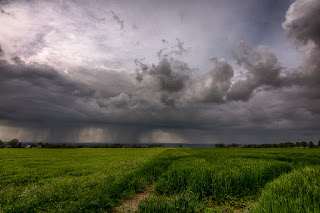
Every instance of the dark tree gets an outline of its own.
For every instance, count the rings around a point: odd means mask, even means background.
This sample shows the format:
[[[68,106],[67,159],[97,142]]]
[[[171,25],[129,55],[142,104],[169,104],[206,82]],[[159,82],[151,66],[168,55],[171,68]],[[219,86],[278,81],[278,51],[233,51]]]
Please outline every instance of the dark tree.
[[[311,140],[308,144],[309,148],[314,148],[314,144]]]
[[[221,143],[222,144],[215,144],[215,147],[218,148],[225,148],[225,144]]]
[[[308,143],[307,145],[307,142],[303,141],[301,142],[301,146],[305,147],[303,148],[307,147]]]
[[[301,143],[300,142],[296,142],[295,145],[296,147],[300,147],[301,145]]]
[[[238,146],[238,144],[233,143],[229,146],[233,148],[239,147]]]
[[[290,142],[286,142],[285,141],[284,146],[290,148],[294,147],[294,143]]]
[[[318,148],[320,148],[320,139],[318,142]]]
[[[110,148],[123,148],[124,145],[122,144],[112,144],[111,143]]]
[[[5,145],[0,139],[0,148],[4,148],[5,146]]]
[[[142,147],[144,146],[135,144],[133,145],[129,146],[132,148],[144,148]],[[179,148],[182,148],[182,145],[179,145]]]
[[[12,139],[12,140],[8,142],[9,143],[7,144],[13,148],[18,148],[19,144],[19,140],[17,139]]]

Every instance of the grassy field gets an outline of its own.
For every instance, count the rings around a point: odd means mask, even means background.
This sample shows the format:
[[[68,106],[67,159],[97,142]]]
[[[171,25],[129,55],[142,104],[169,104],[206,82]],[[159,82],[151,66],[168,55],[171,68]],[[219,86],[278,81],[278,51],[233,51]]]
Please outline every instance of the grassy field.
[[[122,200],[132,198],[136,193],[143,192],[148,186],[153,185],[153,192],[151,196],[141,201],[137,212],[232,212],[236,211],[259,212],[320,212],[320,149],[160,149],[0,149],[0,212],[113,212],[115,207],[121,205]]]

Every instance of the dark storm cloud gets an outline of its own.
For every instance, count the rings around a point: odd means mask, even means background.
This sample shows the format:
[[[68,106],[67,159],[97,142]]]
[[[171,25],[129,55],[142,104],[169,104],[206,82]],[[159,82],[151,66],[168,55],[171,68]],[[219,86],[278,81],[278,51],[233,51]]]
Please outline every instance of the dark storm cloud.
[[[177,38],[176,41],[177,43],[171,46],[171,51],[169,47],[169,42],[163,39],[161,41],[165,47],[161,49],[156,53],[158,57],[159,61],[157,65],[153,64],[149,65],[145,63],[145,59],[135,59],[135,63],[137,67],[136,74],[136,78],[137,82],[141,83],[145,77],[151,77],[154,81],[153,85],[157,85],[154,92],[160,92],[161,94],[160,100],[162,104],[171,107],[175,107],[177,101],[178,103],[182,97],[185,96],[185,89],[192,87],[192,71],[188,64],[175,58],[176,55],[181,56],[189,51],[184,47],[184,42]]]
[[[73,81],[66,76],[63,76],[52,68],[52,67],[35,63],[26,65],[22,60],[17,57],[13,58],[14,64],[11,64],[4,60],[0,60],[0,70],[1,76],[0,81],[1,111],[1,119],[18,120],[41,120],[60,119],[64,120],[70,118],[74,118],[77,116],[77,112],[71,107],[76,104],[75,102],[76,96],[86,96],[90,95],[94,92],[80,83]]]
[[[159,62],[157,65],[152,64],[148,66],[142,62],[144,60],[135,60],[135,64],[139,67],[136,73],[136,79],[138,83],[144,83],[143,81],[144,79],[151,80],[153,87],[153,92],[155,93],[159,92],[161,95],[160,99],[161,103],[167,106],[174,107],[176,103],[179,99],[185,95],[185,89],[191,86],[191,76],[192,70],[189,68],[187,63],[171,58],[171,59],[164,57]]]
[[[174,88],[171,77],[172,73],[169,73],[170,77],[166,76],[168,70],[161,70],[160,67],[164,65],[155,66],[150,75],[155,80],[145,85],[136,85],[134,75],[119,71],[108,69],[100,68],[89,70],[78,70],[69,74],[65,74],[57,71],[52,67],[45,65],[35,63],[27,64],[18,57],[12,59],[13,64],[5,60],[0,60],[1,84],[1,118],[7,120],[34,121],[36,122],[40,120],[46,121],[59,122],[66,121],[83,123],[87,122],[111,124],[117,124],[119,123],[123,125],[133,123],[144,126],[144,121],[148,123],[152,116],[142,120],[143,116],[154,111],[160,112],[155,117],[161,116],[163,108],[167,107],[161,102],[166,102],[167,106],[170,102],[166,101],[161,91],[170,92],[177,92],[180,88]],[[176,72],[179,72],[179,65],[176,61],[174,67]],[[173,81],[179,81],[178,75],[173,77]]]
[[[154,77],[157,80],[160,90],[171,93],[174,92],[178,92],[185,88],[188,81],[190,77],[191,71],[187,63],[177,60],[172,57],[168,60],[168,56],[181,55],[187,52],[187,49],[184,48],[184,42],[176,38],[177,43],[171,47],[173,49],[169,52],[167,46],[161,49],[156,53],[160,61],[157,65],[151,64],[153,65],[148,65],[144,63],[144,59],[135,59],[134,63],[138,66],[136,80],[141,83],[145,75],[149,75]],[[163,44],[168,44],[168,42],[163,39]]]
[[[158,65],[153,65],[149,72],[150,75],[155,77],[159,83],[160,90],[162,90],[170,93],[173,92],[178,92],[185,88],[186,84],[189,79],[188,72],[190,69],[187,64],[180,61],[173,60],[169,60],[165,58],[160,61]]]
[[[126,143],[141,142],[172,142],[211,143],[226,142],[252,143],[259,139],[256,143],[282,142],[280,138],[290,133],[292,138],[299,140],[302,134],[315,134],[319,129],[320,109],[320,97],[319,4],[315,1],[306,1],[298,0],[290,8],[283,26],[303,56],[303,63],[297,68],[289,70],[280,63],[273,49],[265,46],[251,47],[246,42],[240,42],[235,48],[233,57],[211,58],[211,68],[204,70],[197,69],[187,55],[193,51],[202,56],[211,54],[211,52],[205,54],[197,47],[205,44],[213,49],[221,49],[233,42],[233,33],[219,37],[215,44],[208,41],[205,35],[212,36],[217,28],[227,32],[231,31],[227,22],[220,23],[205,12],[200,4],[191,4],[190,8],[180,8],[182,12],[170,13],[171,4],[156,3],[163,9],[158,17],[149,11],[155,5],[147,5],[139,11],[145,10],[151,18],[145,22],[140,17],[139,30],[130,31],[132,25],[136,20],[131,21],[121,9],[100,6],[109,10],[98,10],[86,3],[84,7],[74,1],[62,3],[61,13],[65,14],[66,25],[63,34],[56,34],[55,26],[62,26],[60,22],[50,22],[50,26],[36,33],[31,33],[28,42],[22,42],[20,46],[13,43],[3,45],[4,51],[0,48],[0,133],[7,131],[13,136],[17,128],[21,129],[21,137],[33,131],[32,140],[61,141],[97,141]],[[129,69],[119,67],[126,67],[118,57],[128,60],[145,57],[134,61],[137,68],[136,74]],[[195,21],[196,17],[202,16],[218,23],[205,23],[198,30],[193,29],[200,23]],[[148,29],[145,24],[149,21],[159,21],[156,27]],[[177,25],[170,19],[182,13],[183,17]],[[192,45],[182,36],[186,32],[194,41]],[[222,1],[223,10],[235,2]],[[110,60],[114,64],[119,64],[118,69],[108,68]],[[106,13],[111,16],[111,26],[103,17]],[[26,2],[21,6],[20,11],[29,10]],[[143,32],[147,34],[140,37],[129,37],[135,33],[139,34]],[[232,16],[229,21],[233,23],[236,17]],[[165,36],[174,31],[169,39]],[[98,44],[89,49],[94,41]],[[46,19],[40,29],[47,25]],[[178,28],[189,21],[189,25]],[[38,58],[41,62],[33,64]],[[141,41],[141,45],[136,45],[137,41]],[[149,46],[151,50],[143,52]],[[136,55],[134,51],[143,51]],[[121,11],[120,16],[115,11]],[[205,62],[210,57],[204,57]],[[212,8],[208,8],[210,15]],[[9,33],[8,37],[15,35]],[[177,32],[182,29],[183,33]],[[125,29],[126,35],[122,34]]]
[[[151,69],[149,76],[152,81],[143,85],[135,85],[135,76],[124,72],[103,69],[91,70],[79,70],[75,73],[63,74],[48,66],[35,63],[27,64],[16,56],[12,63],[4,60],[0,60],[0,72],[1,76],[0,95],[1,99],[0,114],[1,120],[7,122],[6,126],[18,126],[28,132],[34,132],[36,139],[45,133],[45,141],[67,141],[78,140],[76,132],[81,132],[100,141],[104,139],[110,142],[139,142],[143,134],[147,131],[152,135],[160,135],[165,138],[171,137],[178,138],[174,134],[163,131],[152,133],[154,128],[183,128],[192,126],[198,128],[194,124],[187,122],[182,116],[186,111],[190,111],[189,116],[192,116],[193,110],[186,109],[182,111],[173,108],[175,101],[171,93],[177,93],[185,86],[176,82],[184,81],[181,73],[189,69],[182,62],[162,60],[159,64]],[[98,133],[101,137],[93,136]]]

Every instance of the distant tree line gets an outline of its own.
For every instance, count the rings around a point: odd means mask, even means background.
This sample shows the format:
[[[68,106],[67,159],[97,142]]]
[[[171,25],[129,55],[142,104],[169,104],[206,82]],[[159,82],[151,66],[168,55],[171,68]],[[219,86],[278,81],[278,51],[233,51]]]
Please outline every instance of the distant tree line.
[[[158,144],[145,145],[137,144],[130,145],[120,144],[89,144],[91,145],[85,144],[53,144],[40,142],[38,143],[24,144],[20,143],[18,139],[13,139],[5,143],[0,140],[0,148],[160,148],[165,146]],[[228,144],[226,145],[222,143],[216,144],[215,145],[216,148],[308,148],[320,148],[320,139],[316,146],[313,141],[305,142],[307,141],[298,142],[292,143],[294,142],[287,142],[276,144],[249,144],[245,145],[237,144]],[[177,147],[182,147],[182,144]]]
[[[18,142],[20,141],[17,139],[13,139],[9,141],[8,141],[6,145],[1,139],[0,141],[0,148],[6,148],[4,147],[13,148],[22,148],[22,144]]]
[[[89,144],[91,145],[85,144],[55,144],[45,143],[41,142],[37,143],[24,144],[20,143],[18,139],[14,139],[5,143],[0,140],[0,148],[160,148],[164,146],[162,145],[154,144],[148,145],[132,144],[134,145],[116,144]]]
[[[229,144],[226,145],[222,143],[216,144],[215,145],[216,148],[308,148],[319,148],[320,146],[320,139],[318,142],[318,145],[315,145],[313,141],[305,142],[307,141],[298,142],[292,143],[294,142],[287,142],[276,144],[247,144],[249,145],[233,144],[229,145]]]

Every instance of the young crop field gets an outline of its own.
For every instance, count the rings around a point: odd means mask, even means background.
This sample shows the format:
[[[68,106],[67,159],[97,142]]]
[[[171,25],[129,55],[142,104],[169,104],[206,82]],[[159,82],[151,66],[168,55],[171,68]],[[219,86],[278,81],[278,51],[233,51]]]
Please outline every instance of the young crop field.
[[[128,200],[147,190],[148,192],[132,211],[141,212],[320,212],[320,149],[186,149],[172,149],[156,148],[152,149],[0,149],[0,212],[120,212],[123,201]]]

